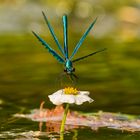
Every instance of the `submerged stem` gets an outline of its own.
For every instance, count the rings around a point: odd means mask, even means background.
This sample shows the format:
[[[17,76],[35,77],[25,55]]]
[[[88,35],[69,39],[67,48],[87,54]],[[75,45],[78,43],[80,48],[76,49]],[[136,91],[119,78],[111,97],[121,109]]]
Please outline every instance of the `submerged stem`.
[[[66,119],[69,108],[69,104],[67,102],[65,109],[62,121],[60,131],[60,133],[63,133],[64,131]]]

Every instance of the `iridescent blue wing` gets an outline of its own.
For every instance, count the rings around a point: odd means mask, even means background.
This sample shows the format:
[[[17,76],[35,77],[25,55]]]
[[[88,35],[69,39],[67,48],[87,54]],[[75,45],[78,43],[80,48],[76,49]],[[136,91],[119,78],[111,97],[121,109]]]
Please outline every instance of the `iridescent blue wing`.
[[[64,37],[64,48],[65,58],[68,59],[68,44],[67,31],[67,16],[65,14],[63,17],[63,23]]]
[[[106,48],[102,49],[104,50],[101,50],[94,52],[90,54],[76,59],[71,62],[76,62],[83,59],[93,55],[95,54],[106,50]]]
[[[94,25],[97,19],[98,18],[96,18],[86,31],[79,41],[74,50],[70,58],[71,60],[76,53],[82,44],[88,34]]]
[[[55,34],[53,29],[50,24],[44,12],[42,12],[43,16],[48,27],[50,31],[50,32],[52,35],[59,49],[64,56],[65,56],[64,52]]]
[[[43,39],[34,32],[33,33],[37,39],[41,42],[43,46],[46,46],[44,47],[48,49],[48,50],[59,62],[64,64],[65,62],[62,57],[55,52]]]

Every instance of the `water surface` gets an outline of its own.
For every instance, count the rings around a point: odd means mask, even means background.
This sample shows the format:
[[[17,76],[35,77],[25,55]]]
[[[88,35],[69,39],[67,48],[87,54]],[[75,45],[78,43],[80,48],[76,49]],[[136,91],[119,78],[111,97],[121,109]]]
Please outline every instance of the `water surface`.
[[[56,61],[31,35],[20,35],[14,36],[8,35],[10,36],[1,36],[0,47],[0,113],[1,111],[0,120],[1,128],[0,135],[0,139],[49,139],[50,135],[46,131],[45,125],[43,128],[43,132],[39,134],[39,124],[26,119],[21,119],[13,118],[13,114],[18,113],[29,113],[29,111],[35,108],[39,108],[41,101],[45,100],[46,102],[45,106],[48,108],[54,107],[47,97],[47,95],[52,93],[61,88],[58,78],[60,73],[63,72],[63,66]],[[91,104],[86,103],[81,106],[72,105],[71,109],[84,112],[95,112],[101,110],[111,112],[118,112],[139,115],[140,99],[139,87],[140,79],[139,50],[140,52],[139,45],[140,41],[136,40],[133,42],[116,42],[111,39],[95,40],[93,44],[92,38],[88,38],[88,42],[83,45],[75,57],[75,58],[93,51],[97,50],[98,48],[107,47],[107,51],[75,64],[76,72],[77,76],[79,76],[79,80],[76,86],[81,90],[87,90],[91,92],[90,96],[96,101]],[[94,131],[89,128],[79,128],[81,129],[71,130],[64,135],[67,140],[75,136],[80,140],[107,139],[121,139],[119,140],[128,139],[140,139],[140,134],[137,132],[133,133],[103,128],[96,131]],[[75,36],[74,34],[70,46],[74,46]],[[57,49],[53,42],[48,38],[47,38],[55,49]],[[88,45],[92,42],[94,47]],[[58,137],[60,135],[56,134],[52,136]],[[72,52],[73,47],[70,47],[70,52]]]

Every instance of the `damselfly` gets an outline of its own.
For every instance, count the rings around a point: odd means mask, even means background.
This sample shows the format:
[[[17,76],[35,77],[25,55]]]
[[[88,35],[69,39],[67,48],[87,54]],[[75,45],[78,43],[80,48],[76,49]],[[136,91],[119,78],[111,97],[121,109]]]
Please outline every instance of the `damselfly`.
[[[89,54],[73,60],[74,55],[75,55],[85,39],[88,34],[94,25],[97,19],[97,18],[94,20],[88,28],[80,39],[73,51],[71,55],[72,56],[69,56],[68,45],[68,32],[67,25],[68,27],[67,22],[67,17],[65,14],[62,18],[63,22],[64,41],[64,47],[61,46],[55,34],[53,29],[48,20],[45,14],[44,13],[43,11],[42,13],[46,23],[53,38],[56,44],[61,52],[63,56],[62,58],[56,51],[51,48],[49,44],[44,41],[39,35],[34,32],[33,33],[35,36],[49,52],[50,53],[58,60],[58,62],[63,64],[65,68],[64,69],[64,73],[65,71],[67,75],[69,75],[73,80],[73,77],[77,78],[78,77],[74,74],[75,68],[73,67],[73,63],[77,62],[78,61],[82,60],[97,53],[101,52],[105,50],[105,48],[101,50],[93,52]]]

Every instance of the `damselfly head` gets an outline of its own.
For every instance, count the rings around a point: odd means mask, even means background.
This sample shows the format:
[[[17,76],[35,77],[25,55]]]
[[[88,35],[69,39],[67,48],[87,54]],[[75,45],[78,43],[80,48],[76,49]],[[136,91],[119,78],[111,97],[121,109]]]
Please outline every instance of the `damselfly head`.
[[[68,69],[70,68],[65,68],[64,71],[65,72],[68,74],[70,74],[74,72],[75,72],[75,68],[71,67],[73,68]]]

